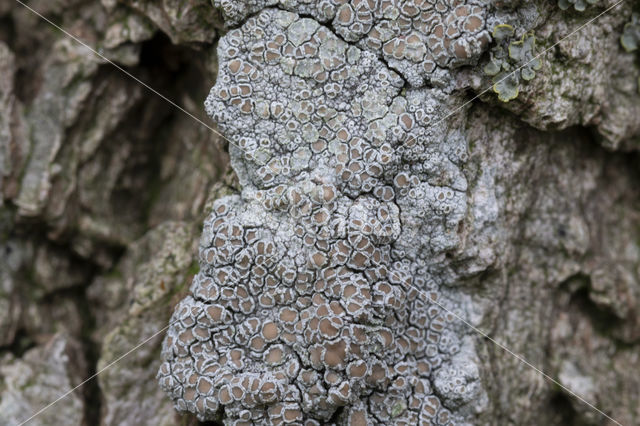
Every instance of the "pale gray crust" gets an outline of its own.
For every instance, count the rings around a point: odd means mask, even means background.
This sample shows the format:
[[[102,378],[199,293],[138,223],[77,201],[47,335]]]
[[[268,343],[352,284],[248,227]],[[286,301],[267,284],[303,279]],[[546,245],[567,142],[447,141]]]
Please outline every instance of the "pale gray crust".
[[[292,421],[313,424],[328,420],[344,405],[343,416],[362,415],[369,424],[394,422],[447,424],[463,422],[470,405],[482,405],[484,400],[472,345],[462,342],[469,330],[450,328],[451,315],[426,299],[430,298],[464,313],[454,294],[441,288],[451,280],[443,255],[459,245],[457,227],[465,215],[467,182],[460,169],[467,157],[466,141],[456,127],[464,123],[459,118],[437,122],[457,101],[436,89],[409,89],[401,94],[403,80],[369,52],[347,44],[318,22],[276,9],[266,9],[223,37],[218,45],[219,75],[206,103],[207,111],[230,141],[231,162],[243,187],[241,195],[219,199],[205,224],[200,251],[201,270],[192,283],[191,293],[176,309],[164,347],[160,382],[182,411],[193,411],[202,419],[216,419],[223,408],[226,423],[241,420],[267,424]]]

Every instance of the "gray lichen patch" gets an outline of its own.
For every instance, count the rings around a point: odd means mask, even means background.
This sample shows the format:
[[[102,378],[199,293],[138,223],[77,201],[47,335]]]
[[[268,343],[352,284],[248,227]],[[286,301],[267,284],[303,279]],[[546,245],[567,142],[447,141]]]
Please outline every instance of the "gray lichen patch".
[[[475,410],[482,411],[485,407],[487,400],[486,395],[484,395],[480,379],[480,371],[471,339],[465,339],[461,344],[461,350],[454,355],[453,362],[448,362],[435,371],[433,375],[433,382],[435,392],[444,402],[449,407]]]
[[[355,0],[342,4],[338,9],[332,23],[338,33],[348,41],[356,42],[363,48],[382,55],[389,65],[398,70],[412,86],[418,87],[433,80],[441,84],[444,70],[474,63],[487,47],[490,39],[486,26],[487,4],[480,1],[448,1],[432,2],[421,0],[368,2]]]
[[[288,422],[318,424],[331,418],[341,406],[350,418],[363,418],[376,425],[392,422],[448,424],[462,419],[468,412],[456,410],[483,392],[478,375],[465,375],[467,388],[456,388],[460,395],[445,402],[433,392],[434,371],[444,365],[471,370],[472,357],[456,358],[465,331],[452,328],[453,317],[430,300],[455,310],[445,254],[459,246],[458,228],[465,215],[467,183],[461,169],[467,159],[466,139],[458,129],[464,122],[457,118],[439,119],[461,101],[436,89],[403,89],[404,81],[371,52],[347,44],[324,26],[291,12],[269,9],[249,18],[242,26],[227,33],[219,42],[219,76],[206,102],[207,111],[231,141],[231,161],[243,188],[241,193],[215,202],[212,215],[206,220],[200,244],[200,271],[192,282],[191,293],[176,307],[163,348],[163,363],[157,377],[179,411],[191,411],[203,419],[216,419],[223,413],[226,422],[243,421],[265,424]]]
[[[486,2],[475,0],[454,1],[398,0],[371,1],[353,0],[324,0],[316,2],[301,0],[288,1],[280,0],[246,0],[240,1],[214,0],[214,4],[221,9],[228,24],[237,25],[251,14],[270,6],[275,6],[298,13],[312,16],[320,22],[330,24],[337,34],[345,40],[373,53],[382,58],[415,88],[429,83],[445,86],[451,83],[450,69],[475,63],[488,46],[490,39],[486,26],[488,7]]]

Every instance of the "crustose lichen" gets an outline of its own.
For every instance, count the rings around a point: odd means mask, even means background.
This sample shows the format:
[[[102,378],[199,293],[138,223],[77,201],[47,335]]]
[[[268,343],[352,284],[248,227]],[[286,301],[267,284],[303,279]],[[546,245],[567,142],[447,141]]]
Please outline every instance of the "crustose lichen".
[[[218,43],[219,75],[206,103],[207,112],[237,146],[230,146],[231,162],[243,187],[242,193],[218,200],[204,226],[200,250],[200,272],[195,276],[190,294],[177,306],[163,346],[163,364],[159,372],[160,386],[170,395],[179,411],[190,411],[205,421],[223,416],[228,423],[318,425],[339,414],[338,424],[450,424],[463,417],[456,409],[475,400],[481,389],[477,368],[461,379],[447,372],[475,363],[460,332],[451,327],[452,316],[439,306],[449,305],[445,253],[457,248],[459,225],[466,215],[466,179],[461,169],[466,160],[466,143],[456,117],[440,120],[447,112],[450,96],[437,89],[404,89],[404,80],[368,50],[347,44],[319,22],[277,9],[267,9],[247,19],[241,27],[229,31]]]

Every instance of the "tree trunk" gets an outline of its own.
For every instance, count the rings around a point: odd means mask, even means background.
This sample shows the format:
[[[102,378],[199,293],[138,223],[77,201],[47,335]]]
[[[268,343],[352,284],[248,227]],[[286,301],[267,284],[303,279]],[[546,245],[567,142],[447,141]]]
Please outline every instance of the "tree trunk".
[[[0,424],[112,425],[259,424],[640,425],[640,105],[640,11],[634,2],[575,0],[512,2],[473,0],[321,0],[104,0],[0,1],[0,252]],[[79,388],[43,411],[38,411],[79,384]],[[97,55],[69,37],[69,33],[97,50]]]

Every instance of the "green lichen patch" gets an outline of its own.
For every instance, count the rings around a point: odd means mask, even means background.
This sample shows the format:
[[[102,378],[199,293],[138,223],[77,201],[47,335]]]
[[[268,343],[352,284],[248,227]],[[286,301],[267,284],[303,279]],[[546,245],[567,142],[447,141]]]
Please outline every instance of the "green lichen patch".
[[[620,38],[620,42],[623,48],[626,52],[631,53],[636,52],[640,46],[640,14],[633,13],[631,20],[624,27],[622,34]],[[640,94],[640,77],[638,77],[638,91]]]
[[[623,32],[620,38],[621,46],[628,52],[635,52],[640,45],[640,15],[634,14],[630,22],[625,25]]]
[[[502,24],[494,27],[493,36],[496,45],[491,49],[489,62],[485,65],[483,70],[485,74],[492,77],[494,91],[502,102],[508,102],[517,98],[520,92],[520,84],[534,79],[537,71],[541,70],[542,62],[536,56],[536,40],[533,33],[524,33],[520,40],[513,40],[515,30],[511,25]]]
[[[513,26],[506,24],[500,24],[495,26],[492,35],[495,41],[502,41],[507,40],[513,37],[515,33],[515,30]]]
[[[393,418],[397,417],[405,411],[407,407],[405,403],[403,402],[399,402],[393,406],[391,410],[390,416]]]
[[[598,0],[558,0],[558,6],[563,10],[567,10],[572,7],[577,11],[581,12],[585,11],[588,6],[596,4]]]
[[[498,94],[498,98],[503,102],[508,102],[512,100],[517,98],[519,94],[519,82],[517,78],[515,73],[513,74],[503,74],[499,76],[500,78],[495,81],[493,85],[493,89],[496,94]]]

